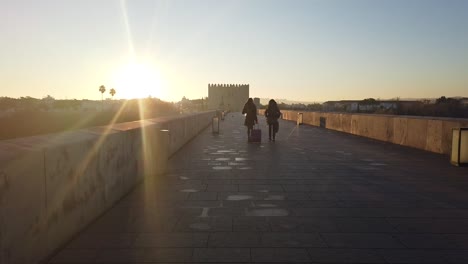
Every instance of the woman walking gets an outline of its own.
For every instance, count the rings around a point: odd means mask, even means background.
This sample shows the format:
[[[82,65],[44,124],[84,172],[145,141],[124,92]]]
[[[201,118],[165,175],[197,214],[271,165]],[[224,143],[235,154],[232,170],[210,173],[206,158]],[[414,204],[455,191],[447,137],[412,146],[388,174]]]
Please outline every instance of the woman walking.
[[[258,125],[257,113],[257,109],[254,103],[252,98],[249,98],[245,104],[243,108],[242,114],[246,114],[244,125],[247,126],[247,131],[248,141],[250,141],[251,132],[253,129],[254,124],[257,123]]]
[[[269,141],[275,141],[275,136],[279,129],[279,125],[278,120],[281,115],[281,113],[279,109],[275,100],[271,99],[265,112],[265,115],[267,119],[267,123],[269,128]]]

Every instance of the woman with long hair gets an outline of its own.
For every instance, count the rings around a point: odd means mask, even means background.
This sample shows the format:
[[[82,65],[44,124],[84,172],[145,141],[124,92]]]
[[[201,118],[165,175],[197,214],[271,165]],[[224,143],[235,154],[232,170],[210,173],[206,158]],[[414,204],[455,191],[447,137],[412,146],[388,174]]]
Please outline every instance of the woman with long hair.
[[[257,113],[257,109],[254,103],[252,98],[249,98],[245,104],[243,108],[242,114],[246,114],[244,124],[247,128],[247,131],[248,141],[250,141],[251,132],[253,129],[254,124],[257,123],[258,125]]]
[[[269,128],[269,141],[275,141],[275,136],[279,129],[279,125],[278,120],[281,115],[281,113],[279,109],[275,100],[271,99],[268,104],[268,106],[265,112],[265,115],[267,119],[267,123]]]

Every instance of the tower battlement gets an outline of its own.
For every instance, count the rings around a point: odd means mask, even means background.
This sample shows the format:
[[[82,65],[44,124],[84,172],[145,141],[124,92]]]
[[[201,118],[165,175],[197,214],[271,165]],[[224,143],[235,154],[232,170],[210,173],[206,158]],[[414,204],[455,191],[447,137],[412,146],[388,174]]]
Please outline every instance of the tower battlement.
[[[249,87],[249,84],[208,84],[208,86],[209,88],[214,87],[227,87],[231,88],[240,87]]]

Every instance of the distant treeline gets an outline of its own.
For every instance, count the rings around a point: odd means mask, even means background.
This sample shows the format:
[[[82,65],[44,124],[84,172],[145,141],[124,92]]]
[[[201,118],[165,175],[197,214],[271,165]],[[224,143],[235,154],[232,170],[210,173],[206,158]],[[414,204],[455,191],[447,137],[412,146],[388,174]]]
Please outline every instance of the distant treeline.
[[[393,110],[392,114],[401,115],[427,116],[442,117],[464,118],[468,118],[468,105],[462,104],[461,100],[456,99],[452,98],[447,98],[443,96],[438,99],[432,104],[422,103],[424,104],[403,105]]]
[[[14,111],[6,112],[0,118],[0,140],[30,136],[51,133],[74,130],[97,126],[104,126],[113,123],[118,123],[158,117],[168,115],[178,114],[177,108],[174,104],[151,98],[139,100],[130,100],[114,103],[112,108],[105,108],[105,110],[84,111],[79,109],[78,100],[56,100],[51,104],[45,104],[41,99],[27,98],[14,99],[13,98],[0,98],[0,110],[11,109],[15,109]],[[54,104],[58,104],[62,110],[58,111]],[[8,102],[8,108],[3,103]],[[69,105],[70,102],[76,105]]]
[[[443,96],[431,102],[426,100],[410,102],[394,100],[394,106],[390,107],[385,107],[380,105],[380,101],[370,98],[359,101],[359,105],[356,109],[352,110],[344,103],[339,107],[327,107],[323,104],[318,103],[305,105],[306,104],[285,104],[283,103],[279,104],[280,109],[288,110],[309,111],[345,112],[367,113],[376,114],[401,115],[424,116],[441,117],[464,118],[468,118],[468,104],[463,104],[461,99],[449,98]],[[369,107],[369,105],[373,105],[376,107]]]

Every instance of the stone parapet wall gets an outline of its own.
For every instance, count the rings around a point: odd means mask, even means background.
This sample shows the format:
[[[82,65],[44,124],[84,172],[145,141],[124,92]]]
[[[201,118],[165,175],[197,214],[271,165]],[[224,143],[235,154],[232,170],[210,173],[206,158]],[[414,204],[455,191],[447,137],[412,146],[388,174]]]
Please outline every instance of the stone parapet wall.
[[[153,177],[164,172],[168,157],[173,154],[210,124],[215,112],[211,111],[202,113],[153,119],[117,124],[106,127],[98,127],[71,132],[0,141],[0,264],[23,263],[38,263],[67,242],[76,234],[113,205],[146,177]]]
[[[444,118],[424,117],[385,115],[359,114],[337,113],[313,112],[306,112],[282,110],[284,120],[296,121],[299,112],[303,114],[303,123],[315,126],[320,126],[320,119],[325,119],[325,127],[330,129],[378,140],[411,147],[442,154],[450,154],[451,148],[452,132],[452,128],[464,127],[468,127],[468,119]],[[265,110],[260,110],[261,114]]]

